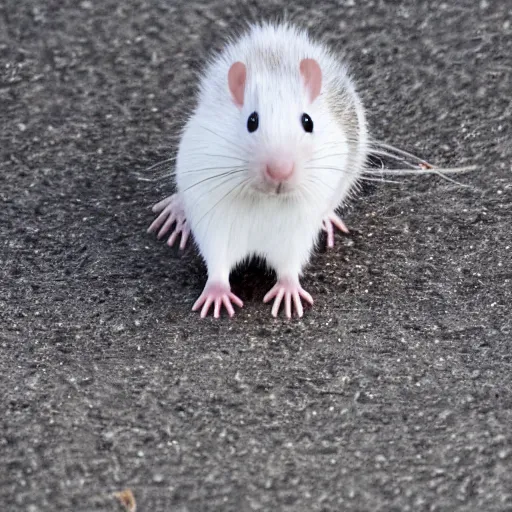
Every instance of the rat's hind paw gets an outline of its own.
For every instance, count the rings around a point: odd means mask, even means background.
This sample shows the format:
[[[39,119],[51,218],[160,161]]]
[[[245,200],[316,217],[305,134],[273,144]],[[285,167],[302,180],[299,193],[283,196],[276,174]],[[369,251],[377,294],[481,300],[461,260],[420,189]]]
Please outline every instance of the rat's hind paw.
[[[230,317],[232,317],[235,313],[232,303],[240,307],[244,306],[242,300],[230,291],[229,285],[218,283],[207,283],[202,293],[193,306],[192,310],[195,311],[202,307],[200,315],[202,319],[207,316],[211,305],[214,305],[213,317],[220,318],[220,311],[222,306],[225,307]]]
[[[323,222],[323,230],[327,232],[327,247],[331,249],[334,245],[334,227],[347,234],[349,234],[349,230],[339,216],[334,212],[324,217]]]
[[[298,317],[303,317],[303,308],[301,300],[301,297],[310,304],[313,305],[313,300],[310,294],[303,289],[297,280],[286,279],[284,278],[279,280],[276,284],[265,296],[263,300],[265,303],[274,298],[274,301],[271,313],[275,317],[277,317],[283,297],[284,299],[285,313],[288,319],[292,317],[292,301]]]
[[[186,219],[184,209],[180,198],[178,194],[173,194],[153,206],[152,211],[160,214],[148,228],[148,232],[154,232],[159,230],[157,237],[159,239],[170,231],[170,235],[167,244],[171,247],[181,233],[180,249],[184,249],[190,234],[190,228]],[[174,229],[170,230],[174,223]]]

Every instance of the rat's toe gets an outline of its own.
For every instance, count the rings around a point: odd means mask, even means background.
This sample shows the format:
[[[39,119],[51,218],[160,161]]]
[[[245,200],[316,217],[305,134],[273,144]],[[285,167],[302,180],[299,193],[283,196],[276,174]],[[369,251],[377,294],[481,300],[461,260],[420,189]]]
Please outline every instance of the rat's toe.
[[[303,316],[303,308],[300,297],[298,292],[295,292],[293,295],[295,309],[299,318]]]

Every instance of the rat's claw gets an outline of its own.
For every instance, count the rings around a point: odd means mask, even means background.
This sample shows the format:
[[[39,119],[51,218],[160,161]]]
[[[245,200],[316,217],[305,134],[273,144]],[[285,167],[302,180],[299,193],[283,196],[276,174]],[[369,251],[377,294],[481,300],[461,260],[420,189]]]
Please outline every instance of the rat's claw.
[[[214,299],[212,297],[208,297],[204,303],[203,307],[201,311],[200,316],[201,318],[205,318],[207,316],[208,312],[209,309]]]
[[[184,209],[178,194],[173,194],[153,206],[152,210],[156,213],[160,212],[158,216],[148,228],[148,232],[154,232],[158,230],[157,238],[160,239],[171,230],[171,226],[175,224],[174,228],[171,232],[167,243],[170,247],[174,244],[178,236],[181,234],[180,248],[182,251],[185,247],[190,234],[190,228],[186,219]]]
[[[182,251],[185,247],[190,234],[190,229],[185,219],[179,219],[176,223],[176,225],[172,233],[167,242],[168,246],[172,247],[176,240],[179,234],[181,234],[181,239],[179,247]]]
[[[229,299],[229,298],[224,296],[222,299],[222,301],[230,317],[232,317],[235,313],[234,309]]]
[[[302,317],[303,315],[303,307],[300,298],[299,294],[297,292],[293,294],[294,303],[297,313],[298,317]]]
[[[235,313],[232,302],[239,307],[243,307],[243,302],[234,294],[230,290],[229,285],[226,285],[218,283],[207,283],[204,290],[191,309],[196,312],[200,307],[201,309],[200,317],[204,318],[207,316],[212,304],[214,305],[213,312],[214,318],[219,318],[222,306],[223,305],[231,318]]]
[[[157,203],[152,207],[152,211],[155,213],[159,213],[160,212],[166,207],[174,200],[176,199],[177,194],[174,194],[170,196]]]
[[[157,231],[160,227],[165,221],[171,212],[172,212],[173,206],[172,204],[168,204],[159,215],[152,223],[149,227],[147,231],[148,233]]]
[[[349,231],[345,224],[339,216],[336,213],[332,213],[323,218],[323,229],[327,234],[327,247],[331,249],[334,245],[334,230],[333,226],[345,233],[349,235]]]
[[[185,223],[182,230],[182,235],[179,247],[182,251],[185,247],[190,234],[190,228],[188,227],[188,223]]]
[[[334,245],[334,231],[333,226],[331,222],[324,219],[323,224],[323,228],[325,232],[326,230],[327,236],[327,247],[331,249]]]
[[[272,316],[277,317],[281,304],[284,297],[284,307],[286,318],[292,318],[292,304],[299,318],[303,316],[303,308],[301,300],[301,297],[312,305],[313,301],[311,295],[302,288],[297,280],[284,279],[280,279],[276,284],[265,296],[263,300],[266,303],[273,299],[274,301],[271,312]]]
[[[171,210],[169,216],[159,231],[157,235],[157,239],[161,239],[170,228],[175,221],[177,220],[176,217],[176,212],[173,210]],[[163,216],[165,211],[166,210],[164,210],[157,219]]]

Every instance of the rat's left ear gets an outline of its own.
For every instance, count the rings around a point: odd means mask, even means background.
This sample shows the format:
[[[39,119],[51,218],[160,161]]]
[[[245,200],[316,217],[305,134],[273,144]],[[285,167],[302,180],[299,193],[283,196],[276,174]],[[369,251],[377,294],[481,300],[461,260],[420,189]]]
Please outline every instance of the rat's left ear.
[[[300,63],[300,72],[302,77],[304,81],[305,86],[309,94],[309,98],[310,102],[314,101],[320,93],[322,82],[322,73],[319,65],[317,61],[310,58],[305,58]]]
[[[246,67],[242,62],[235,62],[230,68],[228,74],[228,84],[231,95],[234,102],[238,108],[242,108],[244,103],[244,98],[246,79],[247,74]]]

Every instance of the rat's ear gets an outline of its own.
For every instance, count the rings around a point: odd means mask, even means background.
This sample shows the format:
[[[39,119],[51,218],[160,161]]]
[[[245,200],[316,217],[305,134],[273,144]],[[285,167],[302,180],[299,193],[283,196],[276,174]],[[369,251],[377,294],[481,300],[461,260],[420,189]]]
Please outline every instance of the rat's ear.
[[[243,106],[244,99],[244,95],[246,79],[246,66],[241,62],[235,62],[230,68],[228,74],[228,85],[233,99],[236,105],[240,108]]]
[[[307,58],[300,61],[300,72],[303,79],[306,88],[309,93],[309,97],[310,103],[314,101],[320,93],[322,82],[322,73],[319,65],[317,61],[311,58]]]

